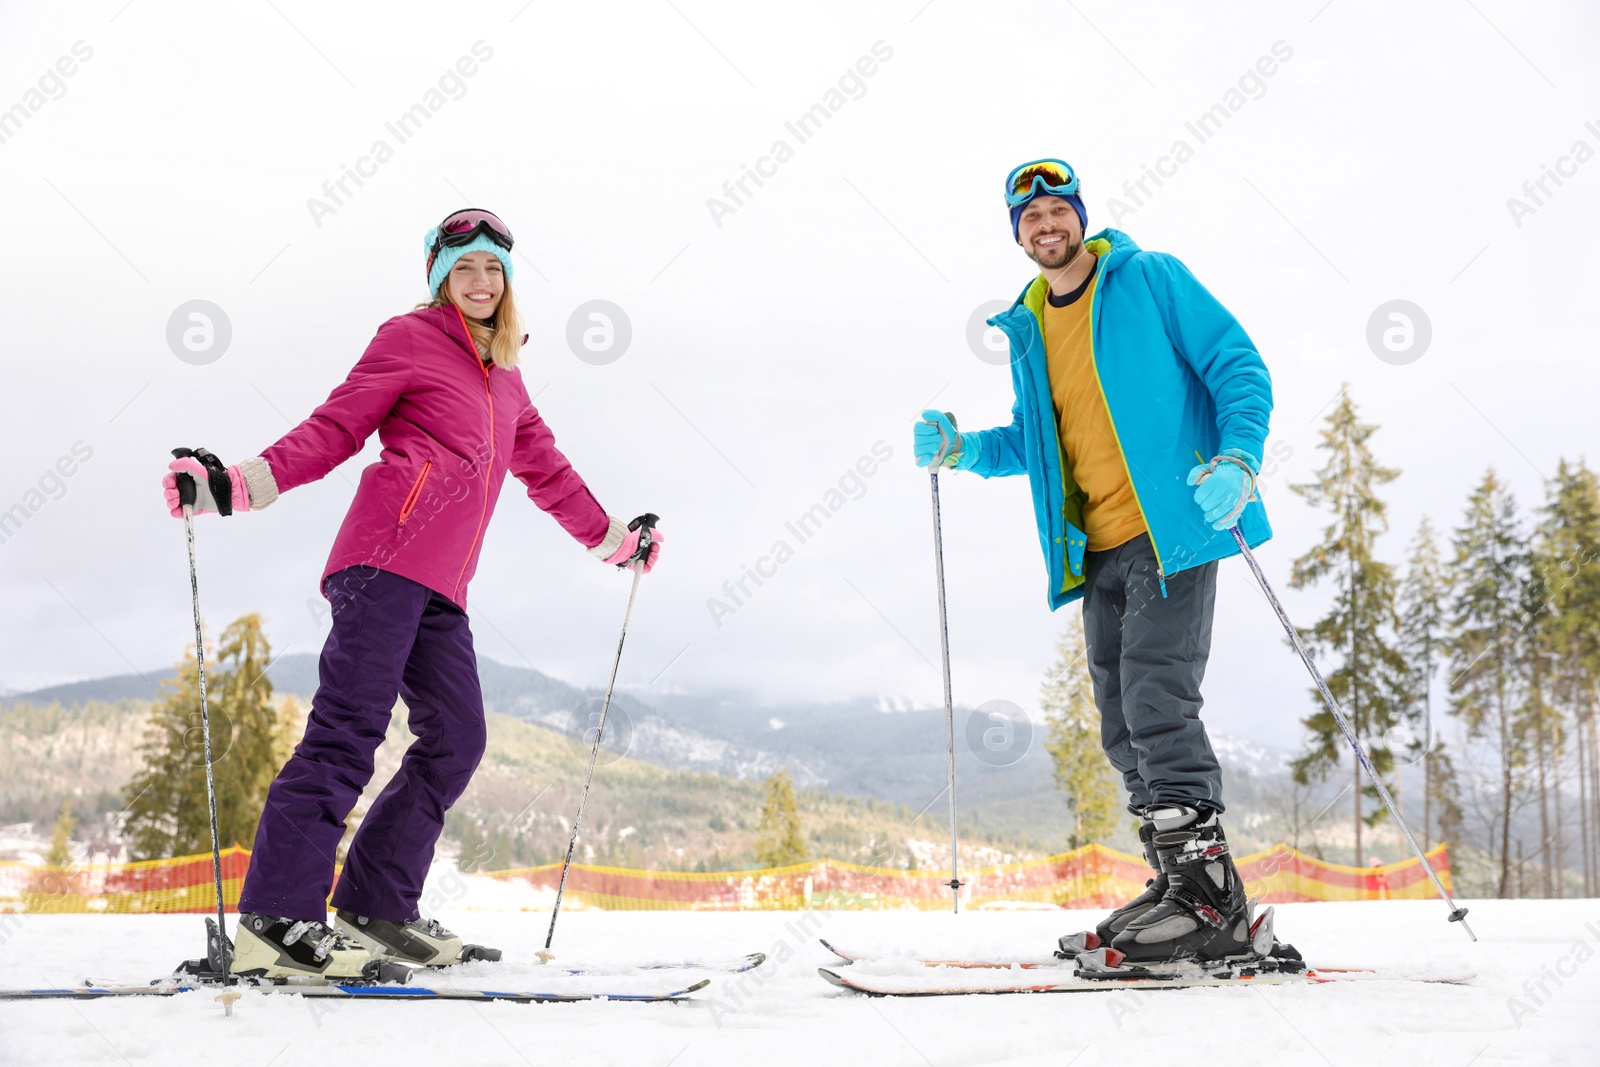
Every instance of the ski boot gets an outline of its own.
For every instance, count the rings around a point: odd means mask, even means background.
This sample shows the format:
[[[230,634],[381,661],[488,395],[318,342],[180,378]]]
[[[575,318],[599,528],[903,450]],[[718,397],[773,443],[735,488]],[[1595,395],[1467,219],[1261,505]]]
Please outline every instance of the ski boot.
[[[237,943],[233,949],[230,971],[233,976],[279,982],[297,978],[318,978],[337,983],[358,983],[404,981],[409,977],[410,969],[377,958],[364,948],[338,933],[324,922],[313,920],[297,920],[242,911],[236,929]]]
[[[1254,945],[1252,911],[1215,812],[1204,813],[1186,806],[1166,805],[1148,809],[1153,828],[1152,842],[1167,888],[1160,902],[1127,924],[1111,943],[1121,967],[1160,971],[1167,965],[1241,964],[1261,958]]]
[[[1155,830],[1153,820],[1142,814],[1139,835],[1145,859],[1156,873],[1155,877],[1146,881],[1144,891],[1127,903],[1117,908],[1099,923],[1093,931],[1082,931],[1061,936],[1054,954],[1059,959],[1067,960],[1110,944],[1129,924],[1157,905],[1166,893],[1168,882],[1166,874],[1162,872],[1152,841]]]
[[[338,909],[334,920],[339,931],[355,940],[381,958],[415,966],[442,967],[475,960],[499,961],[502,956],[501,950],[463,943],[462,939],[431,918],[398,922],[361,916],[347,909]]]

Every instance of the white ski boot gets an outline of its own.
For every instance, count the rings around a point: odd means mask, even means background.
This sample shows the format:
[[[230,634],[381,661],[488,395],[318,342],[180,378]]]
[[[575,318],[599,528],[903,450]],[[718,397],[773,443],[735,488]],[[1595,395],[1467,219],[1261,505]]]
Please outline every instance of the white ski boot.
[[[245,912],[239,915],[230,971],[235,976],[279,982],[299,978],[315,978],[337,983],[404,981],[409,975],[409,970],[376,958],[367,949],[336,932],[324,922],[313,920],[297,920]]]
[[[344,908],[336,911],[335,924],[339,931],[358,942],[378,957],[414,966],[442,967],[475,960],[500,961],[500,950],[477,945],[464,944],[461,938],[431,918],[397,922],[360,916]]]

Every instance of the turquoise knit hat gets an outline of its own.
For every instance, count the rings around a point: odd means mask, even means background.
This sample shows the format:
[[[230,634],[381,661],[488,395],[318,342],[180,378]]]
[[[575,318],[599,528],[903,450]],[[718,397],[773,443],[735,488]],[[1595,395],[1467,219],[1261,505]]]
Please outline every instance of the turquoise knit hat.
[[[428,275],[430,297],[437,297],[443,282],[456,261],[469,252],[486,251],[495,255],[502,264],[507,286],[513,282],[513,270],[509,251],[499,245],[486,233],[481,233],[465,245],[441,247]],[[437,227],[430,229],[425,236],[424,245],[425,265],[427,255],[432,252],[437,234]]]

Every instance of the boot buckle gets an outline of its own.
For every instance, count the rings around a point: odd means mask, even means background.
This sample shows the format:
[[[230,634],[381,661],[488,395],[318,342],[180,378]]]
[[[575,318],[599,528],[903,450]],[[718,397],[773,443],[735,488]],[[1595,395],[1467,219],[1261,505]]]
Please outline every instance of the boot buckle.
[[[1197,896],[1177,887],[1170,887],[1166,898],[1177,901],[1208,926],[1217,929],[1224,925],[1223,916]]]

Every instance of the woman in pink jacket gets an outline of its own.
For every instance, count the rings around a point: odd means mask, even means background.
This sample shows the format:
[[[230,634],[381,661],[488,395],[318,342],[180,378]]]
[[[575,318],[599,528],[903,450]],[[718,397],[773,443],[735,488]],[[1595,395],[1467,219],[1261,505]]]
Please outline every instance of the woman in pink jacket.
[[[463,792],[485,749],[484,711],[465,604],[487,525],[508,471],[524,483],[531,498],[595,556],[608,564],[655,563],[661,535],[646,539],[648,558],[640,561],[640,526],[608,516],[556,446],[551,432],[532,405],[516,365],[525,336],[513,302],[510,229],[492,213],[470,208],[451,215],[425,237],[430,302],[385,322],[344,382],[310,416],[264,452],[229,468],[202,450],[173,462],[164,481],[169,508],[179,517],[177,477],[191,474],[199,491],[195,511],[228,514],[267,507],[283,492],[322,477],[357,453],[375,430],[384,448],[377,462],[366,467],[323,572],[322,589],[332,608],[332,629],[320,658],[320,682],[302,741],[270,787],[242,892],[233,971],[272,978],[311,974],[334,978],[372,974],[375,959],[431,965],[455,963],[471,953],[453,933],[419,917],[418,902],[445,812]],[[335,927],[327,925],[327,904],[344,823],[368,781],[397,696],[404,696],[415,741],[353,836],[334,898]]]

